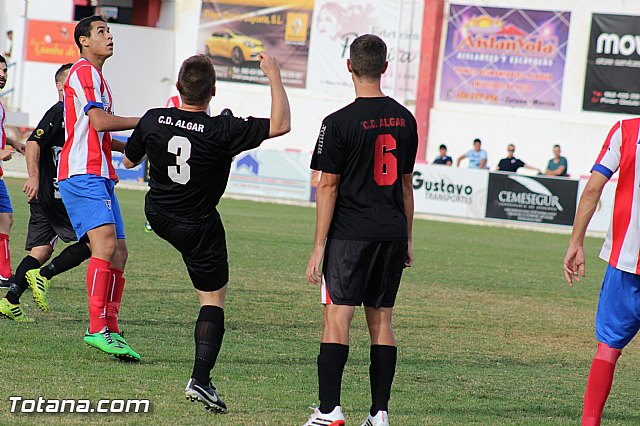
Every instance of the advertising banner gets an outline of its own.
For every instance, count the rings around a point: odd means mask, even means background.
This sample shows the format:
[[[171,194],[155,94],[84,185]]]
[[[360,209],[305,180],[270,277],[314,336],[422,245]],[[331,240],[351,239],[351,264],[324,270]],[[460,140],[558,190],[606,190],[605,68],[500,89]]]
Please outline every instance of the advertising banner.
[[[640,29],[640,16],[593,14],[592,19],[583,102],[583,110],[615,113],[640,114]]]
[[[435,165],[427,165],[417,164],[414,169],[413,180],[415,212],[475,219],[484,219],[487,202],[487,192],[489,175],[489,171],[464,169]]]
[[[568,179],[525,176],[513,173],[490,173],[489,179],[486,214],[486,218],[504,219],[518,221],[562,225],[572,225],[576,211],[578,187],[578,181]]]
[[[440,100],[447,101],[542,109],[560,110],[561,98],[571,12],[500,8],[451,4],[450,7],[441,79]]]
[[[360,35],[368,33],[376,34],[384,40],[387,45],[389,66],[383,77],[382,84],[384,92],[402,101],[411,99],[415,100],[419,71],[422,25],[424,1],[410,0],[316,0],[309,60],[309,69],[308,88],[324,93],[352,96],[353,92],[351,76],[347,69],[346,61],[349,56],[349,48],[353,40]]]
[[[309,166],[311,153],[291,152],[262,149],[241,154],[233,162],[226,192],[230,194],[308,201],[310,197],[311,173]]]
[[[204,0],[202,4],[198,42],[198,50],[208,55],[216,70],[217,78],[222,81],[229,81],[262,84],[269,83],[259,67],[258,55],[263,52],[276,56],[280,64],[282,78],[285,85],[304,88],[306,84],[310,33],[314,1],[310,0]]]
[[[75,43],[73,36],[76,23],[33,20],[28,20],[26,30],[25,61],[56,63],[62,64],[76,62],[80,57],[79,51]]]

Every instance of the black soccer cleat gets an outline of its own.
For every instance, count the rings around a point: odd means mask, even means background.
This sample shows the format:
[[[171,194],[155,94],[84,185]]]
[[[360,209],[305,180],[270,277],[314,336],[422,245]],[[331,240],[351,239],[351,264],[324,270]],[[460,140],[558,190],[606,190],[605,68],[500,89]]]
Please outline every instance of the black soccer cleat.
[[[211,381],[207,385],[203,385],[195,379],[191,378],[188,383],[185,390],[186,399],[193,401],[198,401],[204,404],[206,409],[218,413],[227,413],[227,406],[218,396],[216,392],[216,388],[212,386]]]

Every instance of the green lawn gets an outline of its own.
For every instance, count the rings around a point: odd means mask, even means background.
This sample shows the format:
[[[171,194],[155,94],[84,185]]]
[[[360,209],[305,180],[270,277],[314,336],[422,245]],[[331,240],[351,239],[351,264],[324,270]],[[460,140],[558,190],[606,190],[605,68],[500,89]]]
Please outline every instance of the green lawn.
[[[40,313],[27,292],[23,305],[37,321],[32,325],[0,320],[0,358],[2,362],[0,417],[1,425],[100,423],[127,424],[302,425],[317,397],[315,361],[321,329],[321,308],[318,289],[307,285],[304,274],[312,243],[315,215],[313,209],[224,199],[219,208],[226,227],[231,268],[225,341],[214,374],[214,382],[230,409],[228,415],[215,415],[184,399],[183,390],[192,368],[194,323],[199,307],[180,256],[166,243],[143,229],[143,191],[118,191],[126,223],[130,255],[121,319],[131,345],[144,357],[141,364],[120,363],[82,344],[87,318],[84,266],[55,278],[50,293],[51,313]],[[605,264],[596,258],[601,240],[588,239],[588,277],[571,290],[564,282],[561,265],[568,236],[418,220],[414,232],[415,266],[406,272],[397,302],[395,325],[399,342],[399,360],[390,407],[392,425],[578,425],[586,377],[595,347],[592,323]],[[11,394],[26,398],[151,399],[152,412],[148,414],[99,415],[9,414]],[[350,355],[343,386],[343,406],[350,425],[359,425],[369,407],[368,340],[361,309],[354,320]],[[637,403],[640,386],[635,372],[640,364],[640,352],[634,342],[620,362],[613,391],[605,413],[605,424],[640,425]],[[20,180],[7,180],[16,211],[11,243],[14,267],[22,257],[28,216]]]

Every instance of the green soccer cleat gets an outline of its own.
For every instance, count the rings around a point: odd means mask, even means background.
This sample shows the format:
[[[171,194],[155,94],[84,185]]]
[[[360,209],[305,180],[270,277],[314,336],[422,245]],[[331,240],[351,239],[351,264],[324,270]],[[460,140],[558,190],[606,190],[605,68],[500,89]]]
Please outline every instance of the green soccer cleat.
[[[104,331],[93,333],[89,333],[88,328],[83,339],[86,344],[110,355],[119,356],[125,355],[129,353],[128,349],[113,338],[110,332],[105,327]]]
[[[128,353],[123,355],[115,355],[115,357],[122,361],[131,361],[135,362],[140,361],[141,358],[139,354],[132,349],[126,341],[124,335],[124,330],[119,333],[111,333],[112,338],[116,341],[122,346],[128,349]]]
[[[49,312],[49,305],[47,299],[47,293],[50,285],[50,281],[39,273],[39,269],[34,269],[26,272],[25,276],[29,286],[32,290],[33,294],[33,299],[36,304],[41,311],[45,312]]]
[[[13,320],[17,322],[35,322],[32,318],[28,317],[21,308],[19,304],[12,304],[5,298],[0,299],[0,317],[3,317],[7,319]]]

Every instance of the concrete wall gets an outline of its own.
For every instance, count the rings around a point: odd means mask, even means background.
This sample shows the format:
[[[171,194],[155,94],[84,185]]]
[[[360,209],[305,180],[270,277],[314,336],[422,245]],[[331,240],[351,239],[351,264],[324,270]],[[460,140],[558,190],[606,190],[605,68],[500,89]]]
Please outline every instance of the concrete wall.
[[[125,116],[140,115],[150,108],[164,106],[175,80],[174,73],[175,44],[173,30],[111,24],[111,31],[114,36],[114,55],[105,64],[103,71],[111,87],[114,97],[114,110],[116,114]],[[13,104],[18,109],[29,114],[29,126],[35,126],[43,114],[57,99],[57,94],[53,80],[54,74],[60,64],[22,61],[15,70],[16,91]],[[72,0],[29,0],[27,14],[28,19],[34,19],[70,22],[73,4]],[[16,19],[14,52],[22,57],[25,34],[25,19]]]
[[[562,106],[560,111],[548,111],[456,103],[439,101],[439,76],[436,85],[436,101],[431,116],[427,159],[433,159],[440,143],[446,143],[454,157],[470,149],[472,138],[481,137],[489,154],[489,164],[493,168],[504,154],[507,143],[516,143],[517,155],[532,165],[543,168],[551,155],[551,146],[559,142],[569,160],[569,171],[575,178],[588,172],[592,162],[610,126],[617,120],[629,116],[581,111],[591,13],[613,13],[640,14],[640,0],[462,0],[458,3],[491,6],[570,11],[572,15],[564,77]],[[174,85],[180,63],[198,50],[197,39],[201,0],[164,0],[158,29],[113,25],[116,45],[115,55],[106,64],[105,73],[114,91],[116,113],[121,114],[140,114],[148,108],[164,104],[168,96],[175,93]],[[337,93],[324,93],[316,90],[288,88],[293,115],[293,131],[288,135],[265,144],[268,148],[312,150],[322,118],[353,99],[354,94],[350,89]],[[35,124],[40,116],[55,99],[56,94],[50,79],[57,65],[26,62],[21,69],[16,70],[18,108],[30,114],[30,123]],[[269,90],[266,86],[218,82],[218,94],[213,100],[211,109],[214,114],[227,107],[239,115],[267,116],[269,112]],[[69,21],[71,17],[72,0],[29,0],[28,5],[29,18]],[[20,27],[23,21],[13,19],[16,33],[14,51],[20,52],[23,36]],[[8,16],[0,18],[0,27],[10,20]],[[12,15],[20,14],[15,0]],[[406,104],[412,109],[411,101]]]

